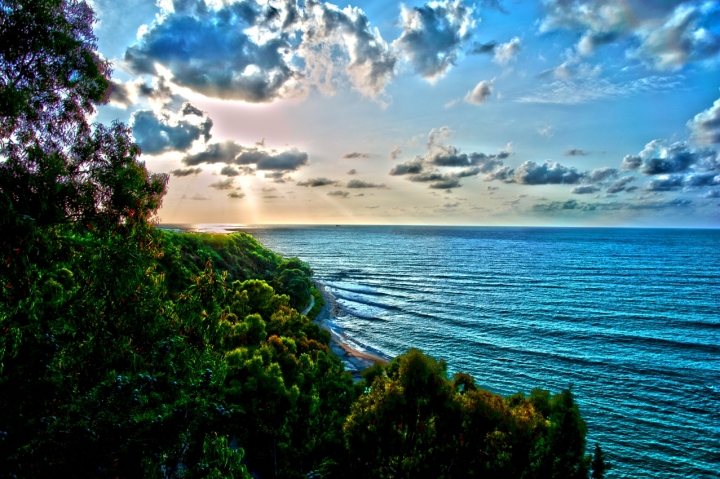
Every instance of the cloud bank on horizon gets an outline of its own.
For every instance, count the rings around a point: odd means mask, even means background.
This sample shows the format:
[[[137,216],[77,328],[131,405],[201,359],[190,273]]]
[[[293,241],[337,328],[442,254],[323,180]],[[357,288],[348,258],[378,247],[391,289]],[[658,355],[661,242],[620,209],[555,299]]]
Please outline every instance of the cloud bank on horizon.
[[[92,0],[99,19],[96,31],[101,52],[115,64],[116,77],[109,104],[100,108],[98,121],[127,120],[150,168],[173,175],[161,215],[164,221],[307,222],[720,226],[720,1],[548,0],[533,2],[439,0],[402,3],[359,0],[345,7],[315,0],[159,0],[152,9],[142,0],[130,0],[125,10],[109,0]]]

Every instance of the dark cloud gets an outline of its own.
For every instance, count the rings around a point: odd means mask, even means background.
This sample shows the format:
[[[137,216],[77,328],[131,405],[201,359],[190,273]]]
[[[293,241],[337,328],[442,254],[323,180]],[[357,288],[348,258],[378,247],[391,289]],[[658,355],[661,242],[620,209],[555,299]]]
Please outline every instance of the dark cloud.
[[[613,194],[625,191],[628,191],[627,186],[629,183],[635,181],[636,178],[632,176],[627,176],[622,178],[621,178],[612,184],[607,188],[607,193]]]
[[[692,135],[695,140],[701,143],[713,145],[720,144],[720,98],[714,102],[712,107],[696,115],[688,124],[692,131]]]
[[[165,118],[159,118],[152,110],[138,110],[132,114],[130,122],[135,140],[145,154],[155,155],[171,151],[186,151],[192,146],[193,142],[201,138],[206,142],[211,138],[210,131],[213,122],[208,118],[198,125],[182,120],[172,124]]]
[[[542,164],[538,164],[532,161],[527,161],[513,170],[507,167],[503,167],[485,176],[485,181],[499,180],[508,183],[515,183],[531,185],[564,184],[576,184],[587,175],[579,172],[575,168],[564,166],[556,162],[554,163],[549,160]]]
[[[678,173],[687,171],[692,166],[697,163],[707,155],[707,152],[696,151],[690,148],[688,144],[684,142],[678,142],[669,144],[663,140],[653,140],[645,146],[644,150],[637,155],[627,155],[623,160],[620,168],[628,170],[637,169],[642,173],[649,176],[654,175]]]
[[[268,179],[272,179],[276,183],[280,183],[280,184],[292,181],[292,177],[286,176],[286,173],[282,171],[277,171],[273,172],[268,172],[264,174],[264,178]]]
[[[319,177],[315,178],[311,178],[304,181],[297,182],[297,186],[314,187],[318,187],[332,185],[336,185],[340,182],[323,177]]]
[[[389,157],[390,160],[394,160],[398,159],[401,155],[402,153],[402,149],[400,145],[395,145],[390,152]]]
[[[460,178],[474,175],[468,174],[462,176],[457,173],[453,174],[449,173],[444,174],[436,171],[426,171],[419,174],[410,176],[407,179],[412,182],[430,183],[428,188],[437,189],[448,189],[462,186],[460,182]]]
[[[623,202],[601,202],[589,203],[576,200],[558,201],[545,204],[536,204],[531,207],[531,210],[538,213],[559,213],[567,211],[594,211],[647,210],[661,210],[671,208],[684,208],[692,205],[692,201],[687,199],[677,198],[670,200],[635,202],[631,203]]]
[[[327,193],[328,196],[330,196],[342,198],[346,198],[349,196],[349,192],[338,190],[336,191],[332,191]]]
[[[565,157],[566,156],[585,156],[589,154],[590,153],[586,151],[581,149],[569,149],[564,152]]]
[[[352,169],[347,172],[348,175],[353,175],[357,174],[357,173],[356,169]]]
[[[626,170],[635,170],[639,168],[642,163],[642,157],[635,155],[626,155],[623,159],[619,169]]]
[[[420,7],[402,7],[401,15],[403,32],[399,38],[393,42],[393,46],[403,53],[405,57],[416,73],[432,81],[444,75],[451,66],[455,63],[462,48],[471,35],[470,29],[473,25],[472,8],[465,6],[461,1],[442,0],[424,4]]]
[[[207,196],[201,195],[196,193],[191,197],[190,198],[191,200],[202,201],[210,200],[211,198]]]
[[[220,174],[226,176],[231,177],[238,176],[241,174],[238,170],[231,166],[226,166],[221,169]]]
[[[686,175],[681,174],[663,175],[649,182],[645,189],[649,191],[669,191],[678,190],[684,188],[697,188],[713,186],[720,184],[720,172],[707,172],[705,173],[694,173]]]
[[[611,179],[618,177],[618,170],[614,168],[603,167],[595,169],[588,173],[584,175],[583,181],[586,183],[599,183]]]
[[[428,188],[437,189],[449,189],[462,186],[458,178],[450,177],[430,184]]]
[[[205,151],[195,154],[186,156],[182,161],[185,165],[196,165],[204,163],[224,163],[231,164],[235,162],[235,156],[245,148],[231,140],[227,140],[222,142],[207,145]]]
[[[474,89],[468,92],[465,97],[465,101],[468,103],[479,105],[484,103],[492,95],[494,88],[494,81],[483,80],[478,83],[474,88]]]
[[[501,0],[480,0],[479,4],[482,8],[489,9],[493,9],[497,10],[502,13],[508,13],[503,6]]]
[[[134,103],[134,99],[132,98],[132,94],[130,89],[127,85],[111,80],[111,91],[110,95],[108,99],[109,103],[122,108],[126,108]]]
[[[186,101],[182,106],[180,111],[183,116],[195,115],[201,117],[205,115],[205,112],[196,107],[192,104]]]
[[[369,158],[373,155],[371,153],[361,152],[353,151],[355,152],[351,152],[343,154],[341,158],[345,159]]]
[[[684,176],[683,183],[685,187],[697,187],[714,186],[720,184],[720,171],[716,171],[714,172],[695,173]]]
[[[709,198],[711,199],[720,198],[720,190],[713,190],[709,191],[703,195],[703,198]]]
[[[346,188],[386,188],[385,184],[377,184],[369,182],[366,182],[362,180],[355,179],[347,182]]]
[[[245,193],[235,191],[228,193],[228,197],[235,199],[240,199],[245,197],[246,196]]]
[[[600,191],[600,188],[596,186],[592,185],[582,185],[572,188],[570,191],[571,194],[591,194]]]
[[[257,170],[289,172],[298,170],[301,166],[309,164],[308,154],[300,151],[295,148],[281,152],[262,150],[256,147],[245,147],[230,140],[207,145],[205,151],[195,154],[186,156],[181,162],[190,166],[205,163],[224,163],[230,165],[255,165]]]
[[[389,174],[392,176],[398,176],[410,174],[417,174],[423,171],[423,166],[422,157],[415,158],[416,159],[395,165],[390,171]]]
[[[491,41],[486,43],[482,43],[474,42],[472,48],[467,52],[470,54],[490,54],[490,55],[494,54],[495,49],[498,44],[496,41]]]
[[[234,178],[228,178],[224,180],[220,180],[209,185],[209,187],[221,190],[233,189],[235,185],[234,184]]]
[[[188,168],[184,169],[177,169],[170,171],[170,174],[176,177],[184,177],[192,175],[196,175],[203,171],[201,168]]]

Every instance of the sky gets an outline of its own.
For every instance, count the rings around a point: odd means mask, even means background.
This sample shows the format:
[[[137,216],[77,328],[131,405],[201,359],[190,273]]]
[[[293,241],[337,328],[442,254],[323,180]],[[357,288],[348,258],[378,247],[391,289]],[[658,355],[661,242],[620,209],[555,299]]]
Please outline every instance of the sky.
[[[234,0],[91,0],[97,15],[96,33],[100,55],[112,62],[114,89],[109,104],[100,106],[94,120],[104,123],[120,120],[130,125],[149,171],[170,174],[167,194],[159,214],[162,223],[311,224],[416,224],[681,227],[720,227],[720,1],[633,0],[504,0],[405,2],[370,0],[336,4],[305,0],[238,1]]]

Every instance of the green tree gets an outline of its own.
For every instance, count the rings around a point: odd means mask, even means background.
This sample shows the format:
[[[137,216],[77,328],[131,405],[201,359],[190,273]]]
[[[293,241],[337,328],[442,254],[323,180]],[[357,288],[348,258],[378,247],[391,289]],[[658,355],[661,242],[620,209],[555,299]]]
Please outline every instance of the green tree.
[[[599,444],[596,444],[591,465],[591,479],[604,479],[606,472],[612,467],[610,463],[606,462],[603,452]]]

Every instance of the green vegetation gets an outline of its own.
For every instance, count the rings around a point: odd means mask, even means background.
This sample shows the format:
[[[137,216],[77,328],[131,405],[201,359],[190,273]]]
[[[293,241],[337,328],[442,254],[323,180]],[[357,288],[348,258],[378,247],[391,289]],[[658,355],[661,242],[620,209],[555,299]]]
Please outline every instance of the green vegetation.
[[[505,398],[477,389],[471,376],[459,374],[449,381],[444,364],[413,350],[385,366],[374,366],[357,385],[328,347],[330,335],[297,311],[319,294],[310,281],[311,269],[297,259],[286,260],[264,248],[247,234],[209,235],[162,233],[151,223],[165,192],[167,176],[150,174],[138,159],[140,153],[125,125],[88,125],[86,115],[108,95],[109,67],[96,55],[90,8],[80,0],[0,0],[0,104],[2,156],[0,163],[0,261],[0,477],[184,477],[364,477],[484,477],[563,478],[587,477],[591,458],[585,455],[585,427],[569,390],[553,396],[544,390]],[[593,477],[602,477],[608,467],[598,446]]]

